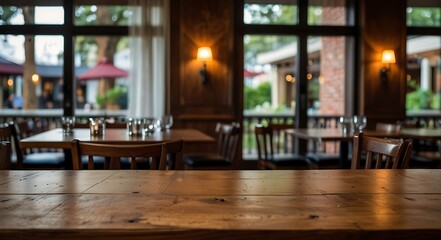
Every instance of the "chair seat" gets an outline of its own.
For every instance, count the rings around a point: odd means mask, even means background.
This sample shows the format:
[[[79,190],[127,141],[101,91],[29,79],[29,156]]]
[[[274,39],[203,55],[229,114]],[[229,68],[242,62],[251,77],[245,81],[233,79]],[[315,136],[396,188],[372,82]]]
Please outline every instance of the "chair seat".
[[[320,152],[318,153],[307,153],[306,156],[312,163],[316,164],[320,167],[321,166],[332,166],[339,167],[340,163],[340,157],[338,153],[326,153]]]
[[[226,159],[220,155],[216,154],[201,154],[197,155],[189,155],[184,157],[184,163],[190,166],[195,167],[199,167],[206,166],[211,167],[226,166],[231,165],[231,162],[230,162]]]
[[[105,157],[97,156],[95,156],[93,161],[95,169],[104,169],[105,161],[106,161]],[[131,160],[132,159],[123,157],[120,159],[121,169],[130,169]],[[87,169],[88,167],[88,156],[82,156],[81,160],[82,158],[83,169]],[[145,168],[147,169],[146,165],[147,166],[150,166],[150,164],[146,162],[138,162],[137,164],[141,169]]]
[[[301,155],[295,154],[275,154],[268,160],[267,161],[276,165],[279,167],[305,167],[310,165],[310,164],[309,160],[305,157]]]
[[[38,153],[33,153],[25,155],[23,159],[23,165],[26,167],[34,167],[32,166],[39,167],[43,166],[52,167],[60,167],[64,166],[65,158],[65,157],[64,153],[60,152],[40,152]]]

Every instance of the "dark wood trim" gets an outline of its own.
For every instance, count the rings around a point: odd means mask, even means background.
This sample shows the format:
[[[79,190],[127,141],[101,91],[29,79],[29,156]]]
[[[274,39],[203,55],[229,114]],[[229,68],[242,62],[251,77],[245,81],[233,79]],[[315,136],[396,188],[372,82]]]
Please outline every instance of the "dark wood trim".
[[[129,27],[127,26],[114,26],[108,25],[110,26],[98,26],[100,27],[94,26],[74,26],[72,30],[73,31],[73,35],[108,35],[112,36],[125,35],[129,36]]]
[[[73,21],[74,9],[73,2],[67,2],[64,7],[65,15],[64,20],[65,22],[63,34],[64,38],[64,53],[63,76],[64,81],[63,86],[63,95],[64,97],[63,102],[64,116],[75,116],[75,111],[76,105],[74,89],[75,89],[74,82],[74,41],[72,33],[73,25]]]
[[[180,82],[180,54],[179,40],[180,32],[180,1],[170,1],[170,30],[170,39],[174,39],[170,43],[170,101],[170,110],[171,114],[175,116],[179,116],[181,112],[179,104]],[[179,127],[179,122],[177,124]]]
[[[407,27],[407,35],[432,35],[436,36],[437,35],[441,35],[441,28],[439,27]]]

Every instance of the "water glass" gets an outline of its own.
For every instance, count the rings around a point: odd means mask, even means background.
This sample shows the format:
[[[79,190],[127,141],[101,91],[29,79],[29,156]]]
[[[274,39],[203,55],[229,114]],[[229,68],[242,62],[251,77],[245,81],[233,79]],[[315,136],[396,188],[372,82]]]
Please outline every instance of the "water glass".
[[[75,125],[75,117],[73,116],[65,116],[61,118],[63,133],[68,134],[72,133]]]
[[[129,118],[127,122],[127,131],[129,136],[137,136],[142,135],[143,129],[143,120],[138,118]]]
[[[105,132],[105,130],[106,124],[104,119],[100,118],[94,119],[90,118],[89,121],[90,135],[95,136],[103,136]]]
[[[161,131],[168,130],[172,127],[173,123],[173,116],[171,115],[164,115],[159,118],[159,123]]]
[[[159,124],[158,122],[159,122],[157,118],[144,118],[143,121],[143,133],[147,135],[150,134],[154,133],[158,128]]]
[[[352,119],[350,118],[344,117],[340,117],[339,121],[341,126],[342,132],[345,136],[346,135],[351,133],[353,129],[352,128]]]
[[[366,116],[359,116],[355,115],[353,118],[354,127],[360,132],[362,132],[364,128],[365,128],[367,124],[367,120]]]

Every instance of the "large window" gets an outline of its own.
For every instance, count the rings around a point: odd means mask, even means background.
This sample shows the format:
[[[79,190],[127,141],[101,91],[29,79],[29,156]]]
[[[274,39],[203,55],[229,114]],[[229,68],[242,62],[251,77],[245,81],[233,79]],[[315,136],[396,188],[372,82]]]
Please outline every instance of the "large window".
[[[351,96],[354,76],[354,72],[347,69],[354,69],[354,39],[356,35],[354,24],[354,1],[342,0],[327,1],[323,0],[306,1],[302,0],[294,1],[269,1],[246,0],[244,7],[244,115],[271,114],[281,113],[301,115],[304,119],[307,115],[342,115],[352,113],[354,105]],[[299,103],[299,95],[307,96],[306,100]],[[294,112],[298,104],[304,105],[299,107],[300,112]]]
[[[407,22],[408,32],[406,50],[407,48],[407,78],[406,107],[407,115],[411,116],[417,114],[439,114],[441,109],[441,19],[440,15],[441,11],[441,3],[438,1],[409,1],[407,9]]]
[[[101,111],[105,110],[108,114],[114,111],[127,108],[127,76],[130,71],[128,58],[130,54],[128,43],[128,19],[130,15],[126,0],[113,0],[109,1],[97,0],[85,1],[81,0],[71,1],[52,0],[44,2],[44,6],[36,5],[38,1],[22,1],[28,5],[13,6],[5,5],[0,7],[0,83],[2,91],[0,93],[0,108],[31,110],[39,109],[43,112],[49,109],[57,110],[65,115],[78,114],[86,114],[91,111]],[[100,69],[101,64],[106,64],[106,68]]]

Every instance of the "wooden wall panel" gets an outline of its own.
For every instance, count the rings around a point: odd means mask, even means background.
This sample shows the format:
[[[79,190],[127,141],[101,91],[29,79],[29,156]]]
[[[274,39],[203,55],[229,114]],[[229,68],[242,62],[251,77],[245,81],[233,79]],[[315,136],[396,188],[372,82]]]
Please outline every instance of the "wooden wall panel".
[[[392,122],[398,119],[404,119],[405,115],[405,98],[406,76],[406,28],[405,24],[406,16],[406,4],[399,0],[371,0],[367,1],[360,1],[360,9],[361,25],[360,29],[361,49],[361,82],[359,92],[360,112],[368,117],[369,121],[369,127],[373,127],[377,121],[385,121]],[[388,82],[383,82],[380,78],[380,69],[384,66],[381,62],[381,54],[383,49],[394,49],[397,63],[391,65]]]
[[[171,47],[170,78],[170,111],[174,116],[176,127],[188,127],[198,129],[215,137],[215,126],[217,121],[230,122],[238,120],[237,109],[241,100],[237,93],[240,86],[233,76],[237,68],[235,64],[234,52],[235,30],[234,21],[235,5],[237,5],[234,0],[172,0],[171,5],[171,38],[170,43]],[[202,83],[199,71],[203,64],[196,59],[198,48],[204,46],[212,47],[213,60],[207,62],[207,69],[209,78],[207,83]],[[208,146],[197,146],[193,149],[186,149],[192,152],[207,152],[215,150],[215,144]]]
[[[229,1],[219,0],[214,1],[196,0],[182,0],[179,5],[179,24],[175,25],[179,28],[179,35],[170,40],[179,44],[174,51],[179,51],[179,56],[173,56],[179,59],[178,64],[171,68],[179,68],[178,76],[172,76],[172,81],[178,81],[179,88],[172,97],[177,97],[173,110],[180,115],[191,115],[196,116],[207,115],[230,114],[234,119],[234,96],[233,92],[235,88],[233,78],[233,62],[234,18],[233,11],[234,1],[230,0]],[[199,71],[203,63],[196,60],[197,50],[200,46],[207,46],[211,47],[213,55],[213,60],[206,63],[209,79],[207,83],[202,83]]]

